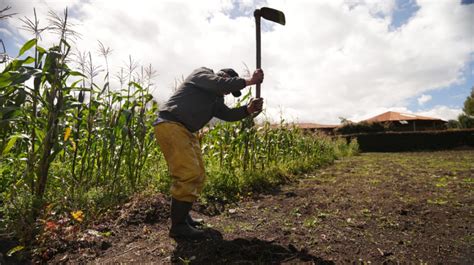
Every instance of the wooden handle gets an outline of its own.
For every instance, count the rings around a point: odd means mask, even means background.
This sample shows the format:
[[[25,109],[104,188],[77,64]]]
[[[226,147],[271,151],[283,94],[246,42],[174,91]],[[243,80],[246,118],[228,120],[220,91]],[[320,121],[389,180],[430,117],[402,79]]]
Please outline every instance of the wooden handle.
[[[256,12],[254,13],[255,17],[256,29],[256,69],[261,69],[261,39],[260,20],[260,16],[259,11],[258,13],[256,9]],[[261,84],[256,84],[256,98],[260,98],[260,94]]]

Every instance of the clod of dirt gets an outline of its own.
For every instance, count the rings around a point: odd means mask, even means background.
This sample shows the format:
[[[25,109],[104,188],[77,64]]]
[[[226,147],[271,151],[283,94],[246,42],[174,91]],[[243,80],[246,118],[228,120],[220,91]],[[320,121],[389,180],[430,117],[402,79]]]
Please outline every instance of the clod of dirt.
[[[119,211],[119,216],[117,219],[116,224],[125,226],[138,224],[143,223],[153,224],[167,220],[169,213],[169,200],[163,195],[158,194],[152,196],[146,197],[142,195],[134,197],[130,202],[125,204]]]
[[[194,210],[202,214],[209,216],[216,216],[224,212],[225,210],[225,203],[221,202],[208,202],[205,204],[199,203],[195,203],[194,207],[193,205],[193,210]]]
[[[409,211],[404,209],[403,209],[399,211],[399,214],[403,216],[404,216],[408,215]]]

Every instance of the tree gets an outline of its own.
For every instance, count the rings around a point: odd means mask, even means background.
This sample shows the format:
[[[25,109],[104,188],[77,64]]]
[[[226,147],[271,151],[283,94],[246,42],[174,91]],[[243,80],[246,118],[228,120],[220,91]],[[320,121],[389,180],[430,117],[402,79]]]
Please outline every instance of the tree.
[[[471,90],[471,94],[466,99],[464,103],[463,113],[458,116],[458,120],[460,125],[460,128],[474,128],[474,85]]]
[[[462,114],[458,116],[458,120],[460,124],[460,128],[474,128],[474,117],[472,116],[467,115],[463,113],[464,114]]]
[[[471,92],[470,96],[467,97],[464,103],[464,107],[463,110],[465,114],[474,118],[474,85],[471,90]]]
[[[461,125],[459,121],[457,120],[455,120],[451,119],[453,120],[448,120],[447,124],[446,125],[447,128],[450,129],[456,129],[461,128]]]
[[[353,122],[348,119],[344,117],[339,117],[340,122],[343,126],[344,125],[352,124]]]

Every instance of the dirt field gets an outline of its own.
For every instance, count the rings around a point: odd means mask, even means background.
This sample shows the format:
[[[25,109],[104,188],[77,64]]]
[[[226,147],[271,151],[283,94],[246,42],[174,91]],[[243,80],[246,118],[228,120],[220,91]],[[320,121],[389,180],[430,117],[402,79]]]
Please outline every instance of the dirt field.
[[[129,263],[140,262],[196,264],[272,264],[305,262],[319,264],[363,262],[379,263],[437,263],[474,264],[474,150],[457,151],[402,153],[367,153],[337,161],[332,165],[303,176],[297,181],[265,194],[254,194],[234,205],[207,207],[198,205],[192,214],[205,220],[208,239],[200,242],[176,242],[168,237],[168,199],[160,195],[144,198],[137,198],[120,208],[116,215],[87,231],[73,249],[55,255],[51,263],[87,262],[98,263]]]

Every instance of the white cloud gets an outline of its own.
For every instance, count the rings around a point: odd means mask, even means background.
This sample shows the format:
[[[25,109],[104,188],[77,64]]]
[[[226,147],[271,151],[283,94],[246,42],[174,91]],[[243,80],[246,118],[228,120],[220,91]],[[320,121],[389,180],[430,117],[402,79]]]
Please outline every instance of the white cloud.
[[[422,94],[417,100],[419,105],[423,105],[432,99],[432,97],[433,96],[429,95]]]
[[[380,17],[391,16],[396,6],[395,4],[396,4],[395,0],[387,0],[383,1],[377,0],[345,0],[343,3],[351,8],[359,8],[368,9],[372,16],[378,16]]]
[[[462,114],[462,109],[458,108],[452,108],[445,106],[436,106],[432,109],[424,111],[420,111],[416,113],[418,115],[439,118],[445,120],[457,119],[458,115]]]
[[[266,99],[267,116],[278,120],[280,115],[303,122],[339,123],[338,116],[356,120],[386,109],[406,109],[408,99],[435,89],[439,89],[460,81],[462,69],[472,58],[472,28],[469,17],[474,11],[474,5],[460,5],[458,1],[438,1],[418,0],[420,8],[410,21],[394,31],[390,31],[391,15],[395,7],[395,1],[355,0],[300,1],[272,0],[265,2],[248,0],[241,2],[241,7],[247,8],[253,3],[259,6],[269,6],[284,11],[287,19],[287,26],[265,24],[274,30],[262,32],[262,64],[265,71],[265,81],[262,87],[262,96]],[[39,13],[44,14],[49,7],[61,12],[66,2],[70,7],[70,13],[82,37],[77,43],[81,50],[97,51],[97,39],[114,50],[110,62],[115,73],[130,55],[144,65],[152,64],[158,71],[156,98],[163,101],[170,95],[175,79],[188,74],[196,67],[205,66],[213,68],[232,67],[242,74],[244,69],[243,61],[251,68],[255,68],[255,32],[253,16],[238,16],[235,20],[227,16],[234,2],[230,0],[212,1],[139,1],[88,1],[2,0],[23,16],[32,14],[32,7],[36,6]],[[14,19],[9,22],[13,26],[19,26],[19,21]],[[40,15],[41,22],[46,22],[44,16]],[[44,42],[53,41],[49,36]],[[26,40],[26,32],[21,32]]]

